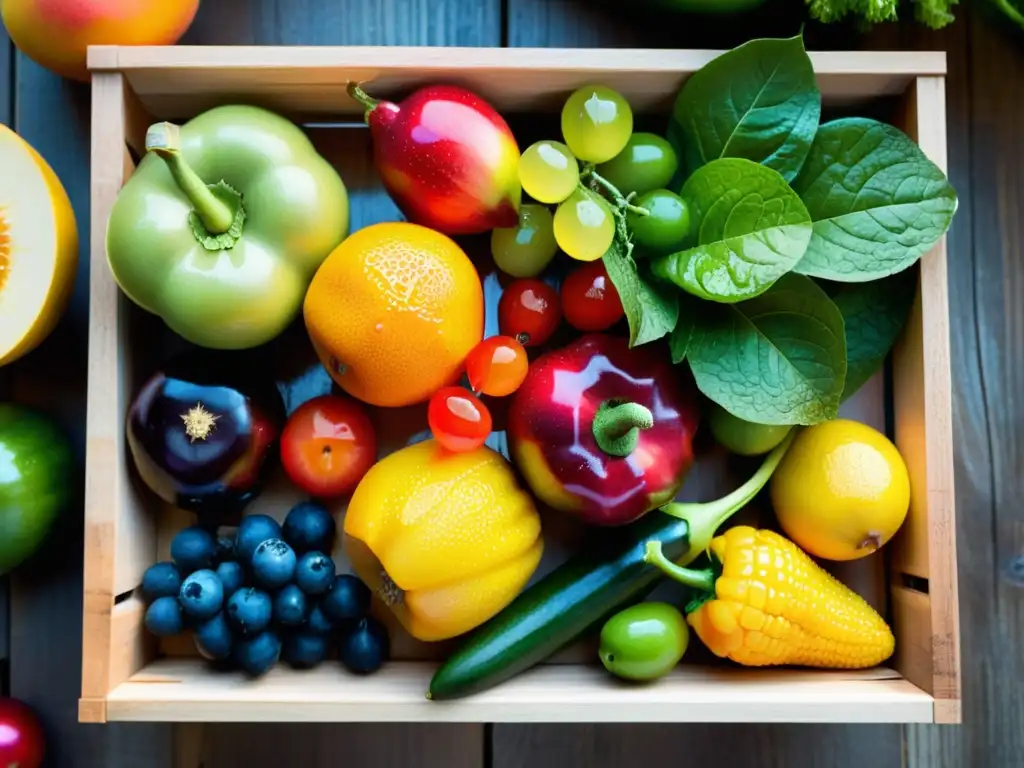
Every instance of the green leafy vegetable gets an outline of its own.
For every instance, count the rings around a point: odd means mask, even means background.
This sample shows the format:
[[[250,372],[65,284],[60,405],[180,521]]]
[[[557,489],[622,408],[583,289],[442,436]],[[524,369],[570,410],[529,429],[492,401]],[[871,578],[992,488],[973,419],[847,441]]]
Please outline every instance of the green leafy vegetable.
[[[631,246],[617,235],[610,249],[602,258],[606,270],[619,295],[627,320],[630,331],[630,347],[636,346],[659,339],[671,332],[676,325],[679,311],[677,296],[665,286],[648,283],[638,271],[635,263],[630,254]]]
[[[857,282],[877,279],[907,269],[947,231],[957,207],[957,195],[943,173],[911,139],[893,126],[865,118],[845,118],[821,125],[806,163],[792,187],[800,195],[815,225],[807,253],[794,270],[806,275],[844,282]]]
[[[753,299],[738,304],[711,306],[698,317],[699,334],[691,340],[687,353],[698,387],[707,396],[738,418],[761,424],[815,424],[837,416],[847,370],[843,315],[827,294],[811,280],[800,275],[790,274],[780,279],[771,289]]]
[[[728,303],[749,299],[763,292],[801,260],[810,241],[812,228],[810,216],[799,198],[776,171],[745,159],[731,158],[712,161],[693,174],[683,188],[681,196],[690,204],[697,243],[686,250],[654,259],[651,263],[654,274],[679,286],[699,298]]]
[[[879,369],[907,321],[915,296],[918,276],[916,270],[907,270],[887,278],[866,283],[846,284],[829,283],[823,286],[843,315],[847,353],[847,370],[842,399],[847,400]]]
[[[764,164],[780,173],[788,181],[796,177],[807,155],[820,119],[821,101],[811,62],[805,51],[801,35],[786,39],[763,39],[753,40],[714,59],[689,78],[675,100],[668,136],[690,173],[721,157],[740,157]]]
[[[855,17],[868,24],[887,21],[897,21],[898,0],[807,0],[810,16],[815,19],[827,23],[840,21],[850,17]],[[955,20],[950,10],[959,0],[913,0],[915,19],[933,29],[941,29]]]
[[[689,349],[695,342],[697,335],[697,313],[700,308],[694,306],[695,302],[684,294],[679,300],[679,316],[670,338],[670,350],[673,364],[680,364],[686,359]]]

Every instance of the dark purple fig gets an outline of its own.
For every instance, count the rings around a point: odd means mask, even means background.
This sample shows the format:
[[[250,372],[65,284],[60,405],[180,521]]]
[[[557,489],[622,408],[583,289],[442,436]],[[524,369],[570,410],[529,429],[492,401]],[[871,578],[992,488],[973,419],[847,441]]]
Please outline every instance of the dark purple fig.
[[[278,453],[276,446],[284,421],[284,404],[273,381],[263,377],[245,354],[200,350],[175,358],[142,386],[128,412],[127,435],[130,451],[143,482],[161,498],[177,507],[196,512],[201,523],[215,523],[235,519],[247,503],[258,495]]]

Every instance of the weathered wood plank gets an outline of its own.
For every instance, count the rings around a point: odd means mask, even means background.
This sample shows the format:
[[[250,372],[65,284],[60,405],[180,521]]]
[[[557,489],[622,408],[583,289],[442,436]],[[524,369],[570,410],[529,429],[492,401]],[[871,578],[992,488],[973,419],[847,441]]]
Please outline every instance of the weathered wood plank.
[[[955,402],[954,423],[957,440],[957,489],[964,726],[958,729],[908,728],[908,764],[914,768],[1018,764],[1023,747],[1024,693],[1010,682],[1024,676],[1024,656],[1019,651],[1020,638],[1024,636],[1024,591],[1004,577],[1009,560],[1024,551],[1024,520],[1019,503],[1024,446],[1018,429],[1022,409],[1015,395],[1024,383],[1024,365],[1018,352],[1024,344],[1024,311],[1019,300],[1024,279],[1024,251],[1018,213],[1024,201],[1024,161],[1013,142],[1024,124],[1018,105],[1024,96],[1024,60],[1021,39],[975,12],[969,18],[969,55],[955,66],[951,61],[947,101],[952,179],[960,192],[961,207],[950,244],[951,323]]]

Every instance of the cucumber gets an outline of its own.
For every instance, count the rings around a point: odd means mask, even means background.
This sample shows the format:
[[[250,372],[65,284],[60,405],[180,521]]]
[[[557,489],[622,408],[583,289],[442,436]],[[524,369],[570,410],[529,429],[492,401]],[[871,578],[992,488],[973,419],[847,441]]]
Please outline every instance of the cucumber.
[[[498,684],[533,666],[603,621],[624,604],[641,600],[652,591],[663,574],[659,569],[644,563],[646,541],[660,541],[666,556],[676,561],[689,551],[689,521],[655,511],[623,528],[614,530],[598,548],[571,559],[522,593],[496,617],[476,631],[469,641],[439,668],[430,683],[428,698],[438,700],[470,695]]]
[[[530,668],[600,624],[625,605],[640,601],[650,593],[664,573],[645,561],[646,542],[659,541],[666,557],[680,565],[687,565],[707,549],[715,532],[729,517],[752,500],[768,480],[797,433],[795,428],[765,459],[758,471],[744,484],[721,499],[706,503],[671,503],[625,527],[607,530],[601,542],[577,555],[520,594],[510,605],[481,627],[435,672],[426,697],[433,700],[458,698],[486,690]]]

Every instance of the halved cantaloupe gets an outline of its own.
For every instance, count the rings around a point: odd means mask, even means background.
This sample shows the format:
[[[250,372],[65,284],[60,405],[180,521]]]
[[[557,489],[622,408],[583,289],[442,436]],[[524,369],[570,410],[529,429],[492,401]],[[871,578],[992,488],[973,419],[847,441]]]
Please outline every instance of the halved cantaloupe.
[[[72,291],[77,263],[78,239],[73,209],[65,189],[49,165],[33,148],[7,127],[0,125],[0,365],[12,362],[38,346],[51,332],[67,306]]]

